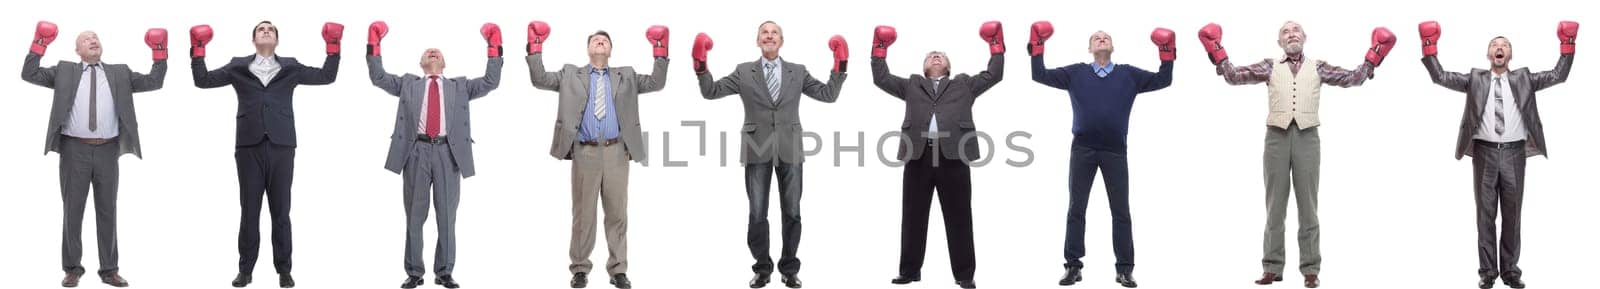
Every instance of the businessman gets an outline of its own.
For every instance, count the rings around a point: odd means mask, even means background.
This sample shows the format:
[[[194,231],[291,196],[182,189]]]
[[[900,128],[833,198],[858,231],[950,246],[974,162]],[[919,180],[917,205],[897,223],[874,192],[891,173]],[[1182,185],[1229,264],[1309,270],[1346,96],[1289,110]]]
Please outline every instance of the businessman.
[[[774,172],[778,180],[780,210],[782,217],[782,252],[776,268],[782,275],[781,281],[789,288],[799,288],[803,285],[797,275],[801,264],[797,254],[801,233],[800,203],[802,192],[802,169],[803,157],[800,140],[803,130],[799,116],[800,95],[804,94],[819,101],[831,103],[836,100],[846,76],[847,45],[843,37],[836,35],[828,41],[834,60],[828,83],[814,79],[804,66],[781,58],[778,54],[784,43],[782,28],[774,22],[766,21],[759,25],[755,41],[761,52],[759,60],[737,64],[733,73],[714,81],[706,66],[707,53],[712,47],[712,40],[702,32],[697,36],[692,52],[701,95],[707,99],[716,99],[735,94],[740,95],[744,106],[744,120],[741,129],[741,162],[744,166],[744,181],[749,204],[747,243],[756,262],[752,267],[755,277],[749,282],[750,288],[762,288],[769,282],[774,266],[770,256],[770,230],[768,222],[769,193]]]
[[[119,251],[117,237],[117,195],[120,171],[118,158],[125,154],[132,154],[142,159],[138,126],[132,94],[157,90],[162,88],[167,67],[167,30],[158,28],[146,31],[145,42],[152,50],[153,64],[149,74],[134,72],[126,65],[102,63],[102,45],[96,32],[85,31],[77,35],[75,42],[79,62],[62,61],[51,67],[39,67],[48,45],[57,37],[58,27],[51,22],[39,21],[20,75],[25,82],[54,90],[50,118],[47,122],[45,153],[56,152],[59,156],[59,179],[63,201],[62,268],[66,274],[60,284],[64,287],[77,287],[85,269],[81,263],[83,251],[82,236],[83,216],[92,185],[96,219],[99,266],[98,274],[103,283],[116,287],[125,287],[129,284],[118,272]]]
[[[1102,30],[1090,35],[1087,51],[1094,57],[1092,62],[1047,69],[1043,62],[1044,43],[1054,32],[1052,24],[1046,21],[1037,21],[1030,29],[1029,52],[1032,57],[1032,78],[1036,82],[1069,92],[1073,111],[1073,138],[1068,177],[1069,195],[1068,226],[1064,252],[1066,273],[1057,285],[1068,286],[1081,281],[1082,258],[1086,255],[1085,240],[1087,206],[1096,171],[1102,171],[1112,215],[1113,246],[1116,259],[1116,283],[1129,288],[1138,287],[1131,270],[1135,267],[1130,203],[1130,184],[1126,142],[1133,103],[1137,95],[1166,88],[1171,84],[1175,50],[1174,32],[1164,28],[1156,28],[1151,35],[1152,42],[1157,46],[1161,63],[1158,71],[1153,73],[1127,64],[1115,64],[1110,60],[1114,49],[1112,36]]]
[[[1467,74],[1445,71],[1437,57],[1437,43],[1441,33],[1441,25],[1433,20],[1419,24],[1419,34],[1422,39],[1423,55],[1422,61],[1434,83],[1454,91],[1466,93],[1464,111],[1457,140],[1456,159],[1471,155],[1476,209],[1479,287],[1483,289],[1491,288],[1498,277],[1510,288],[1525,288],[1520,267],[1522,206],[1526,169],[1526,159],[1547,154],[1545,136],[1537,105],[1536,92],[1566,82],[1572,66],[1579,23],[1565,20],[1558,24],[1557,34],[1560,42],[1560,55],[1554,70],[1534,73],[1526,68],[1511,70],[1509,63],[1512,59],[1512,46],[1508,38],[1496,37],[1490,40],[1486,55],[1491,69],[1474,69]],[[1498,247],[1495,220],[1498,212],[1502,224],[1499,228]]]
[[[991,55],[986,70],[975,75],[962,74],[951,76],[949,58],[944,52],[934,51],[925,54],[922,74],[913,74],[908,78],[892,75],[886,61],[887,49],[897,38],[897,31],[891,26],[878,26],[875,30],[871,62],[874,84],[886,93],[905,102],[905,115],[901,131],[901,145],[896,158],[906,162],[902,180],[901,248],[898,274],[890,283],[900,285],[919,281],[926,250],[929,213],[936,190],[944,219],[952,272],[960,288],[976,288],[974,277],[976,264],[971,205],[972,201],[971,162],[980,158],[972,107],[976,98],[1003,80],[1005,47],[1001,22],[989,21],[980,25],[979,36],[988,46]]]
[[[407,277],[400,288],[415,288],[422,285],[426,267],[423,262],[423,226],[427,218],[431,199],[435,210],[438,237],[433,270],[435,276],[434,283],[447,288],[460,288],[452,275],[456,257],[455,221],[460,199],[460,180],[475,175],[472,148],[469,103],[497,89],[503,64],[501,31],[497,24],[485,23],[479,31],[488,44],[488,59],[484,76],[470,79],[465,77],[446,78],[442,76],[446,63],[442,52],[435,48],[425,49],[419,62],[424,75],[393,75],[384,70],[381,53],[381,41],[388,31],[387,23],[379,21],[369,24],[367,61],[369,77],[374,85],[390,95],[400,97],[394,131],[391,137],[385,168],[401,176],[407,227],[404,266]]]
[[[1216,23],[1205,25],[1197,34],[1217,72],[1229,85],[1267,84],[1269,105],[1263,159],[1266,194],[1267,222],[1265,227],[1262,266],[1265,273],[1253,283],[1265,286],[1281,280],[1285,263],[1284,222],[1292,186],[1298,215],[1299,271],[1305,277],[1303,285],[1308,288],[1320,287],[1320,229],[1317,212],[1317,201],[1320,167],[1319,109],[1321,87],[1326,84],[1341,87],[1359,86],[1373,76],[1372,72],[1388,54],[1395,42],[1395,35],[1386,28],[1380,27],[1373,30],[1371,44],[1364,63],[1354,69],[1348,70],[1305,56],[1303,46],[1307,38],[1300,24],[1289,20],[1280,27],[1278,43],[1284,54],[1278,59],[1268,59],[1246,66],[1233,66],[1221,44],[1222,30]]]
[[[326,85],[336,81],[343,26],[332,22],[325,23],[322,30],[327,55],[321,68],[303,65],[294,58],[276,55],[275,51],[279,43],[278,27],[270,21],[262,21],[253,28],[252,41],[256,50],[255,54],[231,59],[225,66],[207,71],[205,45],[214,37],[210,25],[199,25],[191,28],[191,66],[195,86],[207,89],[231,85],[238,98],[235,153],[240,193],[241,219],[238,239],[239,272],[231,284],[239,289],[251,283],[260,245],[259,226],[263,194],[270,205],[274,267],[279,275],[280,288],[293,288],[295,283],[291,275],[292,239],[290,217],[291,190],[294,174],[294,157],[297,144],[293,107],[294,91],[300,85]]]
[[[541,21],[533,21],[528,26],[527,61],[532,84],[535,88],[559,92],[558,111],[550,154],[559,160],[572,160],[572,220],[569,270],[573,275],[569,285],[573,288],[586,288],[588,272],[593,268],[589,257],[595,245],[596,205],[604,210],[604,230],[610,256],[606,265],[610,284],[618,288],[631,288],[631,281],[625,276],[628,269],[627,246],[627,214],[629,161],[642,161],[647,156],[640,124],[638,95],[659,91],[664,88],[668,63],[669,28],[657,25],[647,28],[645,37],[652,49],[654,61],[651,74],[639,74],[631,66],[615,67],[608,64],[613,49],[611,36],[606,31],[598,31],[586,37],[589,63],[583,66],[569,64],[554,72],[546,71],[541,48],[551,32],[550,25]]]

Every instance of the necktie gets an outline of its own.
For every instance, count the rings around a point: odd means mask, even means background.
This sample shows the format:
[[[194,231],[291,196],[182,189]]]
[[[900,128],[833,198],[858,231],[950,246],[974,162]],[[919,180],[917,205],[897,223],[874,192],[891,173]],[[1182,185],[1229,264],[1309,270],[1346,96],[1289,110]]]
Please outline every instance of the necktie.
[[[594,115],[598,121],[606,118],[606,104],[605,100],[607,88],[607,77],[600,77],[594,78],[594,90],[595,94],[593,98]]]
[[[1495,133],[1498,135],[1503,135],[1505,130],[1504,119],[1504,103],[1501,92],[1502,85],[1501,82],[1502,77],[1495,77],[1493,87],[1494,91],[1495,107],[1494,116],[1495,114]]]
[[[767,80],[767,87],[771,98],[774,103],[778,102],[779,98],[779,86],[781,81],[777,79],[775,74],[776,70],[776,65],[772,63],[765,64],[766,71],[765,76]]]
[[[430,86],[428,92],[428,106],[427,111],[428,115],[426,122],[425,132],[429,138],[434,138],[438,136],[440,131],[441,98],[442,98],[438,80],[438,76],[430,76]]]
[[[89,104],[88,115],[88,129],[92,132],[97,130],[98,126],[98,110],[97,106],[98,92],[98,74],[97,69],[100,65],[97,64],[89,66],[90,82]]]

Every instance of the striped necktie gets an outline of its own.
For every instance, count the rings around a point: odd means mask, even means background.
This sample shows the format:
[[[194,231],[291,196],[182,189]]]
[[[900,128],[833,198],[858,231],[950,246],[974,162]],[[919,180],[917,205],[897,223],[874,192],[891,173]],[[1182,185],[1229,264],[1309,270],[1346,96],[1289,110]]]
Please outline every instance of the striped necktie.
[[[767,87],[771,98],[774,103],[778,102],[779,98],[779,88],[781,81],[776,78],[776,64],[772,63],[765,64],[766,71],[765,76],[767,80]]]
[[[607,77],[596,77],[594,83],[594,93],[593,99],[594,115],[597,120],[603,120],[606,116],[606,104],[605,100],[607,88]]]
[[[1495,120],[1495,127],[1494,129],[1496,134],[1503,136],[1505,129],[1504,106],[1504,102],[1502,97],[1501,88],[1502,88],[1501,77],[1495,77],[1493,88],[1494,92],[1495,108],[1494,112]]]

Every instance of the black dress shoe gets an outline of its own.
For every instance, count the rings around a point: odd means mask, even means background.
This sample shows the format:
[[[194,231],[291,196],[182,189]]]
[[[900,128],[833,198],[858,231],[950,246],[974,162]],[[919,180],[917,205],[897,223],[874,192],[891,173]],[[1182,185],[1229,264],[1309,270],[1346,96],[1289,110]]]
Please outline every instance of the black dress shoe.
[[[1058,285],[1063,286],[1068,286],[1073,285],[1082,280],[1081,271],[1081,267],[1068,267],[1066,273],[1059,282]]]
[[[903,275],[900,275],[891,280],[891,284],[902,285],[920,281],[920,277]]]
[[[975,282],[971,280],[961,280],[963,281],[958,281],[956,282],[959,287],[965,289],[972,289],[976,288]]]
[[[1137,284],[1133,277],[1132,278],[1131,273],[1119,273],[1116,277],[1115,281],[1124,287],[1129,288],[1136,288]]]
[[[280,288],[295,288],[295,282],[292,276],[288,273],[280,273],[279,276],[279,284]]]
[[[236,278],[232,281],[231,285],[236,288],[242,288],[252,283],[252,275],[248,273],[240,273],[236,275]]]
[[[573,274],[573,276],[570,282],[570,288],[586,288],[588,282],[587,277],[587,272],[578,272]]]
[[[764,288],[770,281],[770,274],[757,273],[752,279],[749,283],[749,288]]]
[[[82,274],[72,274],[68,273],[64,278],[61,283],[62,287],[71,288],[77,287],[81,278]]]
[[[1481,289],[1489,289],[1493,287],[1497,277],[1493,275],[1480,275],[1480,281],[1477,286]]]
[[[781,279],[782,283],[784,283],[787,288],[801,288],[802,284],[801,280],[797,276],[797,274],[782,274]]]
[[[631,289],[631,282],[624,273],[613,274],[609,283],[619,289]]]
[[[1525,284],[1520,278],[1520,274],[1513,273],[1511,274],[1506,274],[1502,277],[1504,284],[1511,288],[1520,289],[1525,288]]]
[[[399,288],[408,289],[413,289],[418,287],[423,284],[423,279],[419,276],[409,276],[402,284]]]
[[[440,285],[446,288],[452,288],[450,289],[460,288],[460,285],[455,281],[451,275],[438,275],[434,280],[435,285]]]

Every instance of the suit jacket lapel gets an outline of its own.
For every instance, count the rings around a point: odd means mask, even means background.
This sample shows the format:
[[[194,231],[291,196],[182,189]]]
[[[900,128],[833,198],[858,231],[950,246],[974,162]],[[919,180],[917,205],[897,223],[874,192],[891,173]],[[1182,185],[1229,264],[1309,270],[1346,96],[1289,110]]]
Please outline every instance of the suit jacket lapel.
[[[291,65],[282,58],[284,57],[274,56],[274,61],[278,63],[279,67],[279,71],[273,75],[272,79],[268,81],[268,86],[275,84],[286,78],[292,74],[290,69]]]
[[[1527,101],[1528,94],[1523,94],[1523,88],[1526,86],[1529,72],[1524,68],[1508,73],[1507,77],[1507,82],[1512,93],[1513,99],[1517,108],[1525,115],[1527,107],[1523,106]]]
[[[254,56],[252,56],[244,59],[243,63],[238,63],[232,70],[243,75],[250,80],[250,85],[261,87],[265,87],[259,78],[255,76],[254,72],[249,69],[250,65],[254,60]]]
[[[785,102],[797,101],[804,89],[793,89],[792,87],[803,84],[803,75],[801,75],[794,69],[796,65],[784,61],[779,69],[783,69],[782,79],[780,83],[778,100],[777,103],[781,105]],[[793,94],[786,94],[785,91],[793,91],[798,92]]]
[[[69,86],[68,90],[70,93],[66,95],[70,98],[76,96],[79,85],[82,80],[82,75],[84,72],[84,66],[80,63],[71,63],[72,72],[67,74]]]

